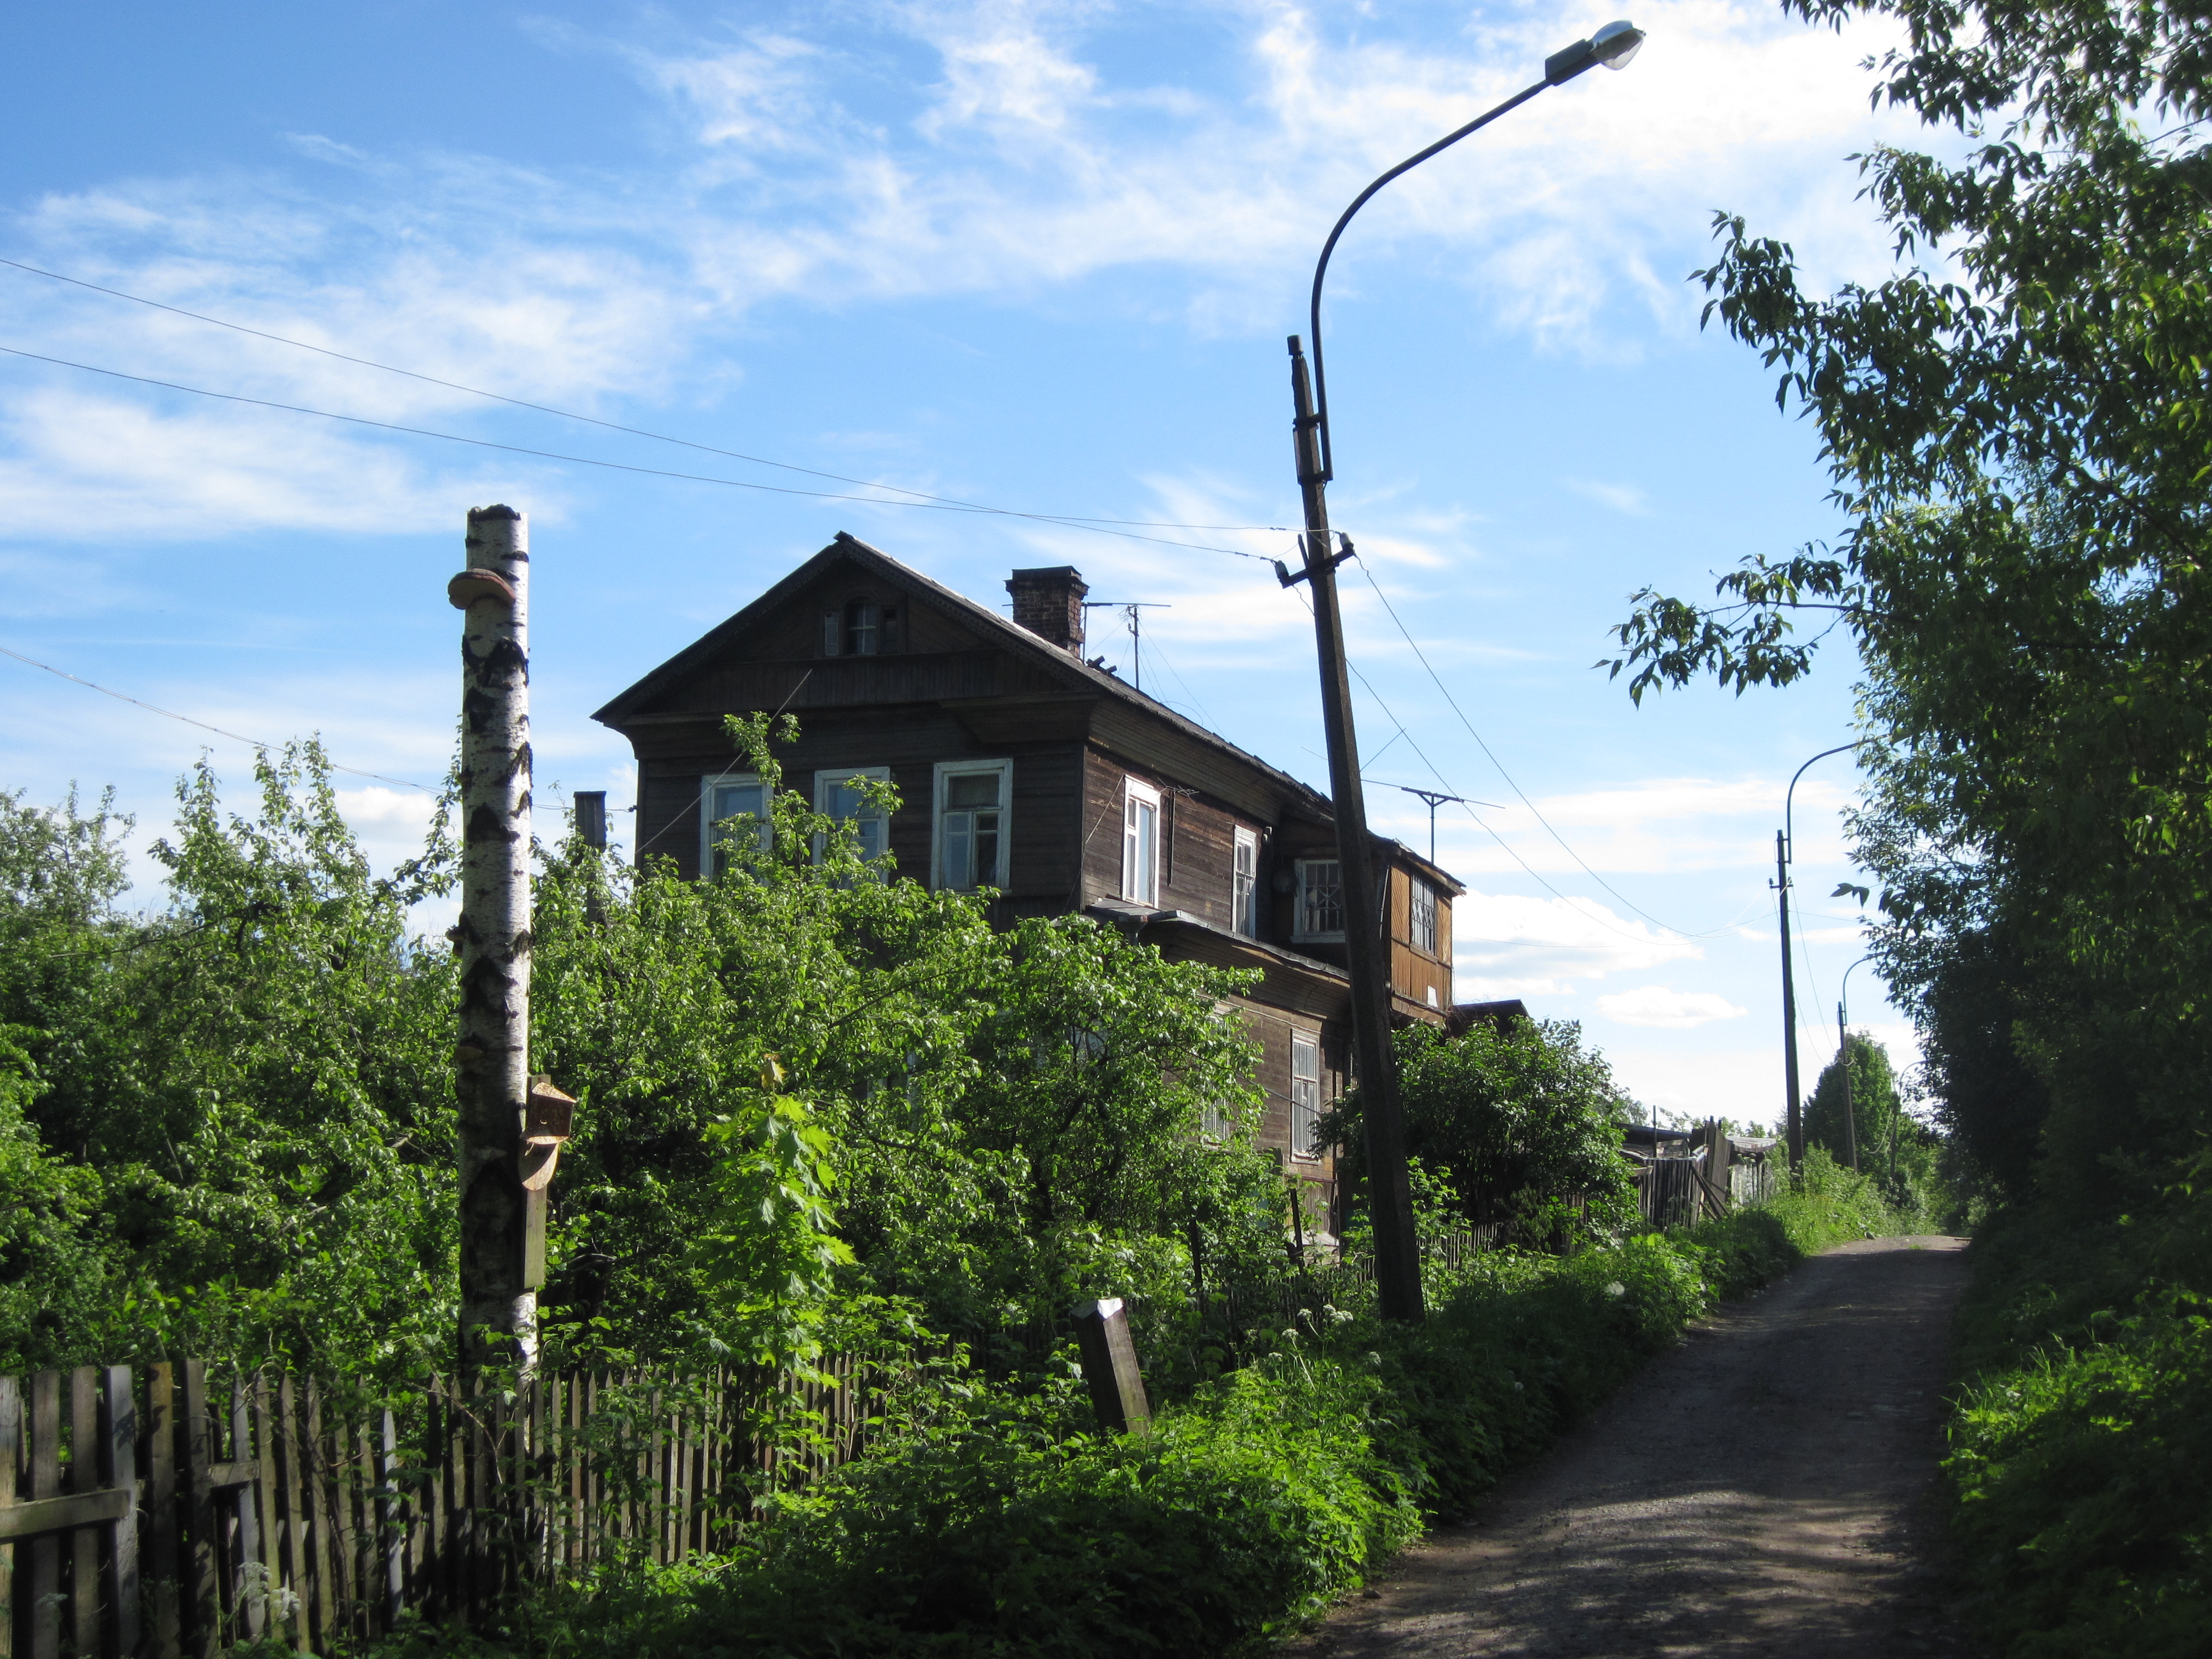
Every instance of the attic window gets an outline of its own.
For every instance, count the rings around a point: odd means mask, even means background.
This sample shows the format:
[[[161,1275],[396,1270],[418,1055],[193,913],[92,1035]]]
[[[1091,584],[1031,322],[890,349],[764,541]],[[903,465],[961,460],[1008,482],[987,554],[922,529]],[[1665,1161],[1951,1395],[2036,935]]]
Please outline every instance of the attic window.
[[[848,603],[844,611],[842,655],[866,655],[878,653],[880,609],[868,599],[855,599]]]
[[[867,597],[856,597],[840,607],[823,611],[823,651],[825,656],[880,654],[899,650],[901,644],[899,606],[893,605],[880,605]]]

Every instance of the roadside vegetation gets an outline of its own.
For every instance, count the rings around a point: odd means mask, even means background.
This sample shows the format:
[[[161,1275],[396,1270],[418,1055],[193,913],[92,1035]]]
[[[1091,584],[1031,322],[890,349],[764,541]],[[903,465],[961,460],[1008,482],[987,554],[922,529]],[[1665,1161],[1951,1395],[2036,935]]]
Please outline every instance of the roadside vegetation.
[[[1275,1162],[1253,1149],[1249,1039],[1218,1011],[1233,976],[1168,963],[1113,930],[1072,919],[993,930],[981,899],[933,893],[863,859],[850,831],[779,793],[769,824],[732,823],[728,873],[707,884],[623,869],[573,841],[544,847],[537,891],[536,1064],[579,1096],[579,1134],[562,1160],[544,1310],[549,1359],[815,1367],[828,1352],[859,1354],[895,1378],[864,1458],[812,1484],[762,1480],[738,1549],[671,1569],[621,1557],[514,1603],[501,1631],[411,1630],[386,1650],[617,1655],[1231,1652],[1264,1647],[1349,1590],[1427,1523],[1460,1515],[1723,1296],[1747,1293],[1834,1239],[1888,1225],[1874,1182],[1818,1161],[1805,1194],[1671,1235],[1642,1226],[1619,1144],[1629,1103],[1572,1024],[1402,1035],[1431,1319],[1413,1328],[1379,1322],[1362,1273],[1297,1254]],[[252,812],[231,814],[204,767],[181,785],[176,827],[155,846],[170,903],[151,918],[119,915],[122,825],[101,812],[0,803],[0,1371],[188,1354],[308,1370],[362,1398],[447,1368],[455,1320],[449,951],[408,931],[410,909],[450,885],[453,850],[435,823],[422,859],[376,879],[345,830],[319,754],[264,757]],[[1063,1322],[1071,1302],[1105,1293],[1130,1298],[1157,1415],[1148,1434],[1101,1436]],[[734,734],[772,780],[774,732],[741,723]],[[1441,1247],[1476,1224],[1500,1228],[1498,1249],[1462,1253]],[[814,1425],[796,1410],[758,1425],[803,1449]],[[1198,1133],[1214,1110],[1243,1127],[1223,1142]],[[1356,1097],[1331,1130],[1357,1141]],[[1239,1316],[1225,1290],[1267,1291]]]
[[[2212,1037],[2203,987],[2212,980],[2212,525],[2205,517],[2212,427],[2204,418],[2212,301],[2203,276],[2212,244],[2212,61],[2197,9],[2090,0],[1791,0],[1789,9],[1821,27],[1875,18],[1897,45],[1875,64],[1875,97],[1927,122],[1934,153],[1884,147],[1861,159],[1866,198],[1900,254],[1891,280],[1822,298],[1802,292],[1790,248],[1723,216],[1708,314],[1778,371],[1778,398],[1818,430],[1847,525],[1836,545],[1756,557],[1720,579],[1715,602],[1638,594],[1613,667],[1638,694],[1709,673],[1736,689],[1787,684],[1808,670],[1821,636],[1841,625],[1862,664],[1860,768],[1866,795],[1850,827],[1880,909],[1869,944],[1893,994],[1917,1017],[1955,1227],[1974,1224],[1974,1284],[1963,1315],[1949,1462],[1960,1576],[1997,1650],[2012,1655],[2171,1656],[2201,1652],[2212,1579],[2212,1352],[2204,1188]]]

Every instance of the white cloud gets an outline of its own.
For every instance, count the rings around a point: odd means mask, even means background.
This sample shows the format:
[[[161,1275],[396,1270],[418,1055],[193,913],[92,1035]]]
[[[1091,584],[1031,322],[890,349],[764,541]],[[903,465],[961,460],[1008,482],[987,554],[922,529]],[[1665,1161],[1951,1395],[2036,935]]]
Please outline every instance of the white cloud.
[[[1654,985],[1600,997],[1595,1005],[1600,1015],[1621,1024],[1669,1030],[1689,1030],[1719,1020],[1742,1017],[1748,1012],[1717,994],[1677,991]]]
[[[1461,1001],[1571,994],[1574,982],[1652,968],[1704,954],[1695,944],[1620,916],[1595,901],[1583,898],[1538,898],[1468,891],[1454,902],[1454,998]]]
[[[1192,324],[1241,335],[1294,313],[1305,262],[1342,204],[1376,172],[1520,84],[1559,40],[1555,9],[1529,3],[1492,15],[1459,40],[1394,38],[1374,20],[1346,36],[1335,19],[1294,6],[1223,7],[1197,26],[1225,44],[1193,58],[1129,52],[1123,31],[1156,27],[1103,9],[982,2],[884,11],[878,34],[908,74],[867,69],[822,21],[657,52],[539,23],[539,38],[601,51],[687,121],[680,154],[629,173],[546,173],[464,154],[371,154],[302,136],[330,185],[310,194],[260,174],[185,175],[46,198],[9,227],[33,259],[191,310],[539,403],[665,398],[678,384],[710,396],[738,374],[731,331],[763,302],[791,295],[824,307],[918,294],[1020,296],[1108,270],[1172,266]],[[1675,275],[1708,255],[1707,209],[1725,201],[1798,242],[1811,283],[1881,270],[1889,257],[1839,157],[1905,127],[1903,116],[1868,114],[1857,60],[1882,40],[1858,22],[1841,40],[1741,0],[1653,0],[1650,46],[1628,75],[1594,75],[1542,98],[1380,197],[1338,262],[1330,301],[1339,311],[1371,302],[1366,280],[1422,259],[1468,283],[1497,319],[1569,352],[1620,355],[1592,320],[1622,300],[1681,338],[1693,332],[1698,298]],[[388,528],[522,476],[540,517],[556,506],[540,471],[267,416],[152,400],[19,365],[0,384],[0,509],[17,535],[200,535],[216,526]],[[450,425],[483,407],[460,393],[6,274],[20,332],[63,356],[193,385],[410,424]],[[1389,563],[1429,568],[1464,553],[1457,527],[1406,522],[1373,539]],[[1252,637],[1295,626],[1295,609],[1245,609]]]
[[[1645,491],[1633,486],[1582,479],[1571,479],[1567,481],[1570,488],[1626,515],[1648,518],[1651,511]]]

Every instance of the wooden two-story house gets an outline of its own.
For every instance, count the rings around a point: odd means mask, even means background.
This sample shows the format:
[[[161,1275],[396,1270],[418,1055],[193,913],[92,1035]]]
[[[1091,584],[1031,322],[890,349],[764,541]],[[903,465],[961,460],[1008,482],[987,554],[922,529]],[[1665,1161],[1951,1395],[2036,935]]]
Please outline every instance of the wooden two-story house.
[[[786,787],[806,791],[820,810],[860,819],[865,846],[892,854],[898,871],[939,887],[996,890],[995,920],[1078,912],[1114,921],[1172,957],[1259,969],[1262,978],[1236,1006],[1261,1044],[1265,1115],[1254,1132],[1302,1185],[1304,1224],[1316,1235],[1334,1228],[1334,1157],[1313,1133],[1318,1116],[1346,1085],[1350,1048],[1344,912],[1329,799],[1084,659],[1085,583],[1072,567],[1017,570],[1007,583],[1014,619],[942,586],[867,544],[842,535],[735,615],[614,698],[594,716],[629,739],[638,764],[637,846],[692,878],[714,866],[713,826],[735,814],[763,811],[760,781],[738,772],[722,717],[735,712],[787,710],[799,716],[800,740],[781,756]],[[1388,870],[1386,916],[1397,1017],[1442,1022],[1451,1008],[1451,901],[1464,889],[1446,872],[1401,842],[1376,837],[1378,872]],[[863,777],[891,781],[901,805],[880,822],[848,785]]]

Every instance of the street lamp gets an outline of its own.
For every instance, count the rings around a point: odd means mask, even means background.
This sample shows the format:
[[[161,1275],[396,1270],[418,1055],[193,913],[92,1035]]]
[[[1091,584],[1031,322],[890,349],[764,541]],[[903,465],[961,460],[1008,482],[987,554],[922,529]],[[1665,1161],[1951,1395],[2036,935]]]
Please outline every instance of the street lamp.
[[[1790,866],[1795,852],[1791,830],[1795,786],[1806,770],[1819,760],[1857,747],[1854,742],[1820,751],[1798,768],[1785,793],[1785,826],[1777,833],[1777,878],[1772,884],[1778,892],[1783,982],[1784,1019],[1785,1030],[1786,1133],[1792,1178],[1802,1167],[1804,1152],[1790,918]]]
[[[1850,1166],[1855,1172],[1860,1168],[1856,1128],[1856,1113],[1847,1032],[1847,989],[1850,973],[1873,958],[1863,957],[1845,969],[1839,988],[1838,1010],[1838,1058],[1844,1087]]]
[[[1379,1310],[1385,1318],[1415,1322],[1423,1316],[1423,1295],[1404,1151],[1404,1131],[1389,1032],[1388,942],[1364,921],[1378,914],[1334,574],[1335,567],[1352,554],[1348,538],[1341,553],[1334,549],[1324,495],[1334,471],[1319,319],[1328,259],[1353,216],[1387,184],[1542,92],[1600,64],[1619,70],[1634,57],[1645,36],[1626,21],[1617,21],[1547,58],[1542,79],[1382,174],[1352,202],[1330,232],[1316,264],[1310,298],[1311,380],[1298,336],[1290,336],[1297,471],[1304,500],[1303,568],[1295,574],[1278,565],[1283,584],[1310,583],[1344,903],[1356,1070],[1362,1097]]]

